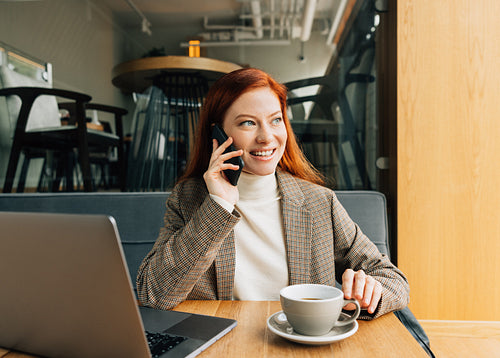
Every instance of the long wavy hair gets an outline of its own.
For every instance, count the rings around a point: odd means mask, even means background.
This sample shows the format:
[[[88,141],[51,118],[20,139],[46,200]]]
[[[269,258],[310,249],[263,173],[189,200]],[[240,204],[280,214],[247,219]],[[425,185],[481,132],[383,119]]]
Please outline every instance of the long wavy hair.
[[[277,82],[268,74],[261,70],[253,68],[246,68],[233,71],[223,76],[212,85],[207,94],[201,113],[196,132],[194,147],[184,175],[179,179],[180,181],[195,177],[201,178],[208,168],[209,163],[213,148],[211,134],[213,124],[222,124],[226,112],[236,99],[248,91],[259,88],[270,88],[277,96],[279,100],[282,114],[287,133],[287,140],[284,153],[278,165],[281,169],[290,173],[295,176],[320,185],[324,184],[323,176],[306,158],[299,146],[287,115],[287,90],[285,86]]]

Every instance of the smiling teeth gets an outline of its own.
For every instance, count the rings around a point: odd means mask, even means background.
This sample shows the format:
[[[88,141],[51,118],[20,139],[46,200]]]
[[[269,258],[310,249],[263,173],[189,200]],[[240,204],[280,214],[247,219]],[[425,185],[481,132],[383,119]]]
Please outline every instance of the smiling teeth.
[[[252,154],[256,156],[270,156],[273,152],[273,150],[268,150],[270,151],[261,151],[253,152]]]

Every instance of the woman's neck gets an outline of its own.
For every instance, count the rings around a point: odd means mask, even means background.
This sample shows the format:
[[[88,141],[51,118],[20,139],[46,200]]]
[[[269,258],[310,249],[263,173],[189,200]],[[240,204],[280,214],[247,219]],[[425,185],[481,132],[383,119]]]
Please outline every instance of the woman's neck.
[[[274,198],[278,196],[278,187],[276,178],[275,173],[263,176],[242,172],[239,179],[238,183],[238,187],[240,200],[246,201],[251,200],[257,200],[265,198]]]

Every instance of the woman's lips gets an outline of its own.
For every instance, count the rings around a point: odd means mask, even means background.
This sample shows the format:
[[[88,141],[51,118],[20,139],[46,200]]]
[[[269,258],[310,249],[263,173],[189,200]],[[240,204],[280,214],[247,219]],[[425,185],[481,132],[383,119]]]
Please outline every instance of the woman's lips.
[[[265,150],[251,151],[250,154],[254,157],[258,159],[268,159],[272,157],[275,152],[275,149],[270,149],[272,150]]]
[[[259,156],[270,156],[273,152],[273,150],[268,150],[264,151],[255,151],[251,152],[252,155]]]

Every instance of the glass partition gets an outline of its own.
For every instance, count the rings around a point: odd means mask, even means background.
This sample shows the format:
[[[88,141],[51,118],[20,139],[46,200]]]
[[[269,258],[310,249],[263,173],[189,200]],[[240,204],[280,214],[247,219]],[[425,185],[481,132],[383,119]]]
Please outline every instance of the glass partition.
[[[290,114],[295,132],[308,159],[327,177],[329,185],[336,189],[373,189],[377,187],[376,176],[377,141],[378,135],[377,110],[376,35],[379,17],[371,1],[364,1],[351,19],[351,23],[340,48],[325,76],[286,83],[290,90],[289,98]],[[312,86],[318,89],[315,94],[300,96],[299,90]]]

